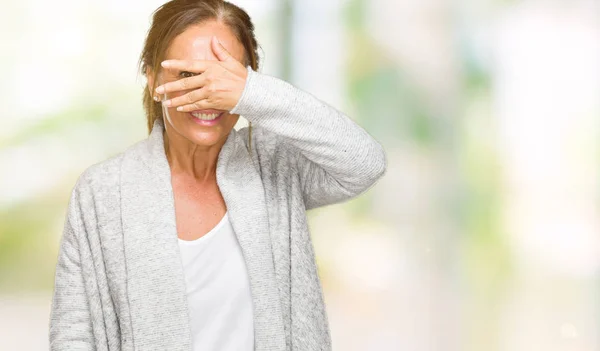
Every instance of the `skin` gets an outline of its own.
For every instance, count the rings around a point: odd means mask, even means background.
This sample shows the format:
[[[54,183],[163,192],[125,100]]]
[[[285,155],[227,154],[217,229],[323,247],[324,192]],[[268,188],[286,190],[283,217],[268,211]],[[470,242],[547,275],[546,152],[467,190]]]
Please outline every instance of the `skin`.
[[[165,152],[170,165],[175,203],[178,237],[184,240],[195,240],[209,231],[221,220],[227,209],[216,181],[216,167],[219,153],[231,130],[239,119],[239,115],[228,113],[237,104],[244,88],[248,70],[242,63],[245,56],[245,49],[227,26],[214,20],[197,25],[191,26],[173,40],[167,51],[166,60],[161,63],[162,69],[156,77],[151,70],[147,70],[148,86],[153,86],[154,79],[158,79],[159,87],[151,94],[162,101],[165,93],[168,100],[163,102],[163,111],[168,110],[168,117],[165,113]],[[195,123],[188,111],[211,110],[224,114],[215,126],[205,126]]]

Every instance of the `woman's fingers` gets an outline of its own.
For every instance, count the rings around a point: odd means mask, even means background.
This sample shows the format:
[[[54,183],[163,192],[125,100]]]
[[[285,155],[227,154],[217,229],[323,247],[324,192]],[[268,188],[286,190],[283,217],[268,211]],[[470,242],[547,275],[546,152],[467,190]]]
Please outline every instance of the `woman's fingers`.
[[[156,88],[156,93],[161,94],[178,91],[185,90],[194,89],[203,87],[206,83],[206,77],[203,73],[192,77],[184,78],[171,82],[166,83]]]
[[[216,36],[211,37],[211,46],[212,50],[215,54],[215,55],[219,60],[220,61],[224,62],[228,62],[232,60],[235,60],[232,56],[225,48],[220,42]]]
[[[173,59],[160,62],[163,68],[176,70],[193,72],[194,73],[201,73],[207,70],[212,65],[218,64],[218,61],[214,60],[180,60]]]
[[[158,86],[155,91],[159,94],[202,87],[206,75],[202,74],[212,66],[220,64],[219,62],[214,60],[167,60],[160,63],[167,70],[173,71],[178,73],[182,72],[201,73],[195,76],[187,78],[184,78]]]
[[[163,104],[168,107],[175,107],[187,105],[191,105],[207,98],[209,94],[208,93],[208,89],[204,88],[200,88],[202,89],[197,89],[180,96],[164,101]],[[191,111],[195,109],[191,109]]]
[[[199,100],[194,102],[194,103],[181,106],[177,107],[177,111],[182,112],[191,112],[197,110],[210,109],[214,109],[214,104],[209,101],[208,99],[203,99],[205,100]]]
[[[177,107],[178,111],[186,112],[206,108],[230,109],[235,106],[244,88],[247,75],[247,68],[239,62],[213,37],[211,43],[213,52],[219,60],[167,60],[160,63],[166,70],[174,71],[176,76],[183,72],[201,73],[192,77],[188,77],[165,83],[156,88],[156,93],[163,94],[179,91],[188,91],[187,93],[163,102],[165,107]]]

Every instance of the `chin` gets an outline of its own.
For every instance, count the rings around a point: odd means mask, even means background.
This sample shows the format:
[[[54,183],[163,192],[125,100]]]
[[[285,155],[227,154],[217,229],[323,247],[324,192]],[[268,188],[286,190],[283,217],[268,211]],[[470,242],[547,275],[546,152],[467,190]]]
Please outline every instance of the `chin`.
[[[192,119],[195,117],[187,116],[182,116],[186,121],[185,126],[181,126],[186,132],[188,139],[195,144],[209,146],[215,145],[225,141],[238,119],[233,116],[226,113],[226,114],[221,117],[219,122],[213,125],[209,126],[198,124]]]
[[[187,139],[193,143],[200,146],[213,146],[219,144],[223,139],[223,134],[215,131],[189,131],[188,135],[186,135]]]

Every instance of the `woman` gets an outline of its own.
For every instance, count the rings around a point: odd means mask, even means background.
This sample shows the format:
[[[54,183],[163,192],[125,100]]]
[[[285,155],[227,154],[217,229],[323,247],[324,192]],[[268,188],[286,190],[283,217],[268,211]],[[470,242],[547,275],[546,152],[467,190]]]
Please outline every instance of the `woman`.
[[[143,97],[150,135],[119,154],[86,169],[78,179],[70,199],[56,269],[49,333],[51,350],[331,350],[330,332],[305,211],[345,201],[369,189],[386,171],[386,157],[382,146],[346,115],[285,81],[258,72],[257,46],[250,17],[238,7],[221,0],[173,0],[156,10],[140,61],[149,84]],[[238,131],[233,128],[241,114],[252,124]]]

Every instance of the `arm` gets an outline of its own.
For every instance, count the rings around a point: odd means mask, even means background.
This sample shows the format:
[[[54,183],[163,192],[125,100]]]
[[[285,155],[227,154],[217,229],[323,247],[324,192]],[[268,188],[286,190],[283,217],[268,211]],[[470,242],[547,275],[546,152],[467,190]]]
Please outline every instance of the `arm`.
[[[281,147],[287,148],[297,167],[305,204],[307,210],[345,201],[362,193],[373,186],[385,173],[387,166],[386,154],[382,146],[361,127],[344,114],[310,94],[280,79],[253,71],[249,66],[245,88],[239,101],[230,113],[242,115],[258,126],[276,134],[279,138]]]
[[[95,350],[94,336],[93,335],[88,302],[86,295],[85,286],[81,268],[79,242],[86,236],[81,221],[78,186],[76,185],[72,192],[68,207],[63,233],[61,239],[55,275],[55,285],[51,308],[49,327],[50,351],[77,350]]]

